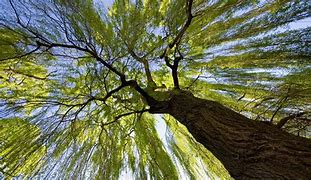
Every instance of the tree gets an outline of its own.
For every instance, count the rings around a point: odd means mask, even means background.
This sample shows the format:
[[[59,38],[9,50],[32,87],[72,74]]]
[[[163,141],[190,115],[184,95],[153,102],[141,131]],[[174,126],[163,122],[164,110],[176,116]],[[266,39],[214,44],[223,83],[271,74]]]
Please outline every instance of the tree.
[[[311,179],[311,141],[305,137],[310,137],[311,75],[310,62],[310,27],[285,29],[287,24],[310,17],[311,4],[306,0],[279,0],[275,1],[241,0],[212,1],[196,0],[131,1],[117,0],[110,6],[100,1],[84,0],[20,0],[3,0],[1,4],[0,31],[0,101],[1,105],[0,138],[0,171],[4,177],[51,177],[117,179],[126,169],[138,178],[177,179],[181,172],[194,179],[206,174],[211,177],[243,179]],[[157,129],[168,128],[166,140],[160,139]],[[166,125],[159,126],[160,119],[152,114],[160,114]]]

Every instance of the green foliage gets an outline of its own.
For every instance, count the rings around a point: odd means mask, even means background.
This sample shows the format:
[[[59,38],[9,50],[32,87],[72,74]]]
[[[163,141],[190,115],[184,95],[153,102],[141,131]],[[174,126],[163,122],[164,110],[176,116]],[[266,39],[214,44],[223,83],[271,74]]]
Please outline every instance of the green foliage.
[[[135,1],[117,0],[108,8],[104,1],[80,0],[23,1],[3,0],[0,5],[0,177],[13,178],[47,178],[51,177],[70,179],[114,179],[123,178],[125,172],[138,179],[179,179],[184,175],[191,179],[230,179],[228,173],[217,159],[194,140],[184,127],[171,117],[165,116],[159,117],[146,113],[149,107],[141,92],[144,91],[157,100],[166,100],[174,90],[174,86],[171,66],[180,58],[177,71],[180,89],[191,91],[196,96],[217,101],[255,120],[267,121],[276,125],[281,119],[298,114],[283,126],[285,130],[301,136],[310,136],[311,96],[310,27],[294,29],[285,26],[290,23],[310,17],[310,3],[306,0],[272,0],[268,1],[246,0],[223,0],[215,1],[197,0],[193,2],[189,0],[139,0]],[[135,86],[126,84],[126,82],[133,79],[142,90],[139,92]],[[161,128],[167,128],[166,139],[161,138],[158,131],[164,132]],[[191,13],[190,25],[186,25],[189,19]],[[165,127],[159,125],[165,121]],[[191,4],[191,12],[187,11]]]
[[[8,177],[17,176],[23,173],[27,178],[27,176],[37,172],[38,168],[42,167],[42,160],[46,154],[47,149],[42,142],[42,139],[40,139],[41,133],[39,128],[29,123],[28,121],[16,118],[11,118],[9,119],[1,119],[0,124],[0,135],[1,143],[0,147],[1,167],[1,172]]]

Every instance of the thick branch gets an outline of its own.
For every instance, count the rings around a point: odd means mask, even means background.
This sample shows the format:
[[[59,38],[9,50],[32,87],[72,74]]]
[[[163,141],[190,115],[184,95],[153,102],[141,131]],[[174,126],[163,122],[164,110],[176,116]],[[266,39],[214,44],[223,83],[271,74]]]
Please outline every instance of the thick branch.
[[[149,85],[156,86],[156,84],[153,79],[152,76],[150,69],[149,64],[147,60],[144,60],[143,62],[144,68],[146,75],[148,83],[148,85],[151,84]]]
[[[169,44],[169,48],[172,48],[180,42],[182,37],[183,36],[187,29],[190,25],[193,17],[191,11],[192,6],[193,2],[193,0],[188,0],[187,5],[187,20],[183,27],[182,28],[173,41]]]
[[[148,83],[148,85],[155,86],[156,86],[156,84],[153,79],[151,73],[148,61],[147,60],[143,58],[138,56],[133,50],[129,50],[130,53],[132,57],[138,61],[139,62],[143,64],[147,79]]]
[[[179,32],[172,42],[170,42],[168,46],[165,49],[163,53],[160,57],[160,58],[164,58],[166,65],[172,70],[172,74],[174,85],[174,86],[176,89],[180,89],[179,85],[178,76],[178,66],[179,62],[183,57],[179,51],[178,48],[178,46],[183,36],[190,25],[193,18],[193,16],[191,12],[193,1],[194,0],[188,0],[186,5],[187,7],[186,14],[187,12],[187,19],[184,25]],[[176,47],[175,51],[176,50],[177,50],[180,56],[178,57],[175,56],[173,63],[172,65],[169,61],[168,53],[167,55],[168,49],[172,49],[175,45]]]
[[[281,128],[290,120],[300,117],[305,114],[307,113],[305,112],[300,112],[302,113],[294,114],[293,114],[281,119],[276,125],[276,127]]]
[[[179,57],[175,57],[173,65],[171,68],[172,70],[172,74],[174,85],[174,86],[176,89],[180,89],[179,85],[178,74],[178,69],[179,61],[184,57],[180,56]]]
[[[127,86],[128,86],[132,85],[130,83],[132,82],[128,81],[125,81],[125,82],[121,84],[121,85],[114,89],[108,92],[105,96],[106,97],[101,98],[97,97],[94,97],[95,100],[98,100],[104,102],[110,97],[114,94],[122,89]]]
[[[151,96],[143,89],[141,88],[135,80],[132,80],[128,81],[129,85],[133,88],[141,95],[142,95],[148,104],[149,105],[151,106],[155,104],[158,104],[159,102]]]

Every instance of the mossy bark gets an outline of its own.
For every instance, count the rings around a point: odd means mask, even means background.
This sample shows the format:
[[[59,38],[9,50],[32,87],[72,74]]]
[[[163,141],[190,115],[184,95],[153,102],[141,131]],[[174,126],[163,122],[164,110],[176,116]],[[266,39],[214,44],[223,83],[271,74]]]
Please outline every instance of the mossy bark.
[[[293,135],[283,131],[276,127],[257,121],[252,120],[216,102],[208,100],[201,99],[187,93],[179,93],[173,95],[168,101],[159,105],[151,105],[151,113],[166,113],[171,115],[176,118],[179,122],[186,126],[189,131],[197,141],[203,145],[217,157],[223,164],[233,178],[238,179],[302,179],[311,180],[311,140]]]

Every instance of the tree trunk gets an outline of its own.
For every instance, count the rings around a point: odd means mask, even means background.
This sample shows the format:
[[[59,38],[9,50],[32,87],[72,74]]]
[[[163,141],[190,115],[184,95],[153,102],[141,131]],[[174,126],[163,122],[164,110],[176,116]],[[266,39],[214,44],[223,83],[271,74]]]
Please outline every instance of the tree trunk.
[[[186,126],[189,131],[197,141],[203,145],[217,157],[223,164],[233,178],[238,179],[301,179],[311,180],[311,140],[295,136],[271,125],[266,124],[262,122],[252,120],[216,102],[198,98],[188,93],[179,93],[172,96],[170,100],[160,106],[151,106],[151,113],[167,113],[173,116],[181,123]]]

